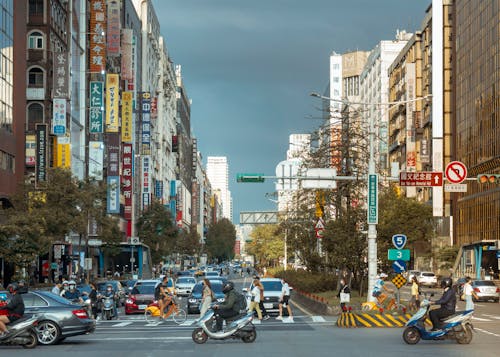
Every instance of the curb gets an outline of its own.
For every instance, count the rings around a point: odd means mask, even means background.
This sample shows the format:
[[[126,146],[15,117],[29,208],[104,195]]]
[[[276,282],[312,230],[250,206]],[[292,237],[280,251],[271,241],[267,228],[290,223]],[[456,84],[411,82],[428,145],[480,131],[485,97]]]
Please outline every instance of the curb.
[[[364,327],[368,328],[379,327],[404,327],[406,323],[412,316],[410,313],[400,315],[398,314],[367,313],[358,313],[342,312],[339,317],[336,326],[344,328],[349,328]],[[431,327],[432,325],[428,318],[425,323]]]

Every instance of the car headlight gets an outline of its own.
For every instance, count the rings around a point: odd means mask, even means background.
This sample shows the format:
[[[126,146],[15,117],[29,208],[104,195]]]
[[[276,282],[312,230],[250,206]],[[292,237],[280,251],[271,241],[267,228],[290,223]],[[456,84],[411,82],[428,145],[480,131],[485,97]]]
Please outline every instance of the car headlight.
[[[197,301],[197,299],[191,298],[187,300],[189,301],[187,302],[192,303],[196,303]]]
[[[135,302],[135,300],[130,299],[126,299],[126,304],[134,304]]]

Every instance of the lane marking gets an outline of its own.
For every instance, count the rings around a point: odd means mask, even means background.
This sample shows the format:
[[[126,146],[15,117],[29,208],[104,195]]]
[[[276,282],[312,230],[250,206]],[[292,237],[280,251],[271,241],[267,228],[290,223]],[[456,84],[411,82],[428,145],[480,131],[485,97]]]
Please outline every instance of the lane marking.
[[[97,339],[85,339],[85,341],[115,341],[122,340],[120,341],[133,340],[155,340],[168,341],[185,340],[189,340],[193,339],[190,337],[178,336],[180,337],[175,337],[169,336],[171,337],[161,336],[156,337],[152,336],[147,336],[149,337],[105,337]]]
[[[486,334],[491,335],[496,337],[500,337],[500,334],[498,334],[485,330],[478,328],[474,328],[474,330],[477,330]]]
[[[326,320],[321,316],[311,316],[311,317],[314,323],[315,322],[326,322]]]
[[[184,322],[179,325],[181,326],[190,326],[197,321],[196,319],[190,320],[189,319]]]
[[[114,327],[122,327],[127,326],[133,323],[133,321],[130,321],[126,322],[122,322],[111,326]]]
[[[500,320],[500,316],[493,315],[489,314],[482,314],[482,316],[486,316],[494,319]]]

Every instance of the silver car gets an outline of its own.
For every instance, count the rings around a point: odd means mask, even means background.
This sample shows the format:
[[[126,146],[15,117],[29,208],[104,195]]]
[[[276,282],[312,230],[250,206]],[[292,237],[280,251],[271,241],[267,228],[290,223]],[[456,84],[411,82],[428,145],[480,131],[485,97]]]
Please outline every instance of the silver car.
[[[484,301],[494,300],[493,301],[498,303],[500,294],[500,288],[497,287],[493,281],[489,280],[476,280],[471,283],[471,285],[474,291],[479,298],[473,300],[477,301],[479,300]]]
[[[175,285],[176,294],[180,296],[186,296],[190,295],[190,294],[197,282],[195,278],[192,276],[181,276],[176,280]]]

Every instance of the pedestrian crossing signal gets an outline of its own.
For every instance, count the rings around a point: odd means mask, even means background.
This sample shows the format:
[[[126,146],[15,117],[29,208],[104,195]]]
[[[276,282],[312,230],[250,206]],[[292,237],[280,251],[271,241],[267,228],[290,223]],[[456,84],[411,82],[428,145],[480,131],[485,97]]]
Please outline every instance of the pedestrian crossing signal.
[[[477,176],[477,179],[480,184],[492,183],[493,184],[500,184],[500,174],[481,174]]]

